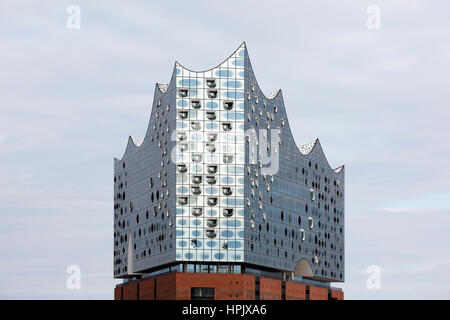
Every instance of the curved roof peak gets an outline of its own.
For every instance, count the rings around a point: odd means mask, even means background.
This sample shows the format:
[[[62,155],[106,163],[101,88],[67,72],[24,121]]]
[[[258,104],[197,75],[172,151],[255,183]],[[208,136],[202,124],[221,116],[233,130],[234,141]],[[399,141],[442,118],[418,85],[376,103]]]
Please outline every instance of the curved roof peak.
[[[132,136],[128,136],[130,137],[130,139],[136,147],[140,147],[142,143],[143,142],[138,139]]]
[[[157,86],[162,93],[166,93],[169,87],[169,84],[163,84],[157,83]]]
[[[274,99],[281,91],[281,89],[276,89],[278,90],[275,90],[268,94],[267,95],[263,93],[266,98],[272,100],[270,99]]]
[[[232,58],[235,54],[239,54],[243,58],[245,57],[245,53],[247,50],[245,40],[236,50],[235,49],[231,55],[230,55],[220,63],[214,67],[209,69],[198,71],[187,68],[178,61],[175,62],[176,66],[182,67],[183,68],[191,72],[200,73],[210,71],[220,66],[227,61]],[[242,53],[239,51],[243,49]]]
[[[305,144],[299,146],[298,148],[300,152],[304,155],[307,155],[311,153],[319,139],[318,138]]]
[[[314,140],[302,145],[298,146],[298,149],[301,154],[305,156],[310,155],[313,150],[318,148],[319,152],[325,156],[319,140],[318,138]],[[325,157],[326,162],[327,162],[330,169],[334,171],[334,173],[338,174],[342,172],[344,168],[344,165],[341,166],[334,169],[331,167]]]

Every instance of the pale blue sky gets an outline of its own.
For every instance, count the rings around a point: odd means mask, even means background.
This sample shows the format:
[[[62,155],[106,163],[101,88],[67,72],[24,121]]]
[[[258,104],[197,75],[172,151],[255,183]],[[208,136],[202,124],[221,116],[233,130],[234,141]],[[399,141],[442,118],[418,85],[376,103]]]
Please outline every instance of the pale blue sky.
[[[342,286],[348,299],[450,298],[450,141],[449,137],[450,5],[448,1],[401,0],[381,1],[174,1],[170,2],[116,1],[17,1],[0,2],[0,298],[76,299],[81,298],[111,299],[113,295],[112,264],[113,226],[113,158],[122,156],[129,134],[142,138],[146,131],[155,82],[168,82],[176,59],[194,71],[214,67],[246,40],[258,83],[267,92],[281,88],[295,139],[299,145],[319,137],[331,166],[346,165],[346,283]],[[81,290],[71,291],[66,288],[66,267],[73,264],[81,267]],[[81,10],[81,30],[66,29],[67,5],[77,4]],[[374,3],[381,8],[381,30],[368,30],[366,8]],[[377,264],[381,269],[381,290],[368,290],[366,268]]]

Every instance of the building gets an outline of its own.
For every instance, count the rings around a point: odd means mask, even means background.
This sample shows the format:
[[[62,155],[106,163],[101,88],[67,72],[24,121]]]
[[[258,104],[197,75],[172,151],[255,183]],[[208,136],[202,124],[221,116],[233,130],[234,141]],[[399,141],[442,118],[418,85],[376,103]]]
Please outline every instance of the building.
[[[148,128],[143,141],[130,137],[123,157],[114,161],[114,277],[124,279],[124,283],[116,287],[116,298],[150,297],[164,299],[207,297],[250,299],[299,297],[297,298],[317,298],[316,290],[321,297],[343,298],[342,292],[329,286],[331,282],[343,282],[345,278],[344,252],[344,166],[332,169],[326,159],[318,139],[299,146],[294,141],[280,89],[267,96],[259,89],[244,42],[231,56],[215,68],[200,72],[192,71],[175,62],[170,84],[157,84]]]

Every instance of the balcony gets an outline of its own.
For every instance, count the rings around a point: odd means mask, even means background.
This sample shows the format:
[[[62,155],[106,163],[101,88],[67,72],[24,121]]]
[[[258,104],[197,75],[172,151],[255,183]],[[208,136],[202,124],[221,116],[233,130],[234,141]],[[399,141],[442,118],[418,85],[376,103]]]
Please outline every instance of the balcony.
[[[233,103],[234,105],[233,101],[224,101],[223,108],[224,106],[224,109],[228,111],[233,109]]]
[[[191,103],[192,108],[197,109],[201,108],[201,105],[200,100],[192,100]]]
[[[211,185],[216,184],[216,178],[213,176],[207,176],[206,179],[207,183]]]
[[[223,216],[225,217],[229,217],[233,216],[234,209],[230,208],[227,208],[223,209]]]
[[[200,184],[202,181],[202,176],[193,176],[192,179],[192,183],[196,184]]]
[[[216,165],[208,165],[207,168],[208,173],[211,174],[217,173],[218,169],[218,166]]]
[[[224,187],[223,186],[222,191],[225,196],[230,196],[232,195],[232,191],[231,187]]]
[[[197,208],[192,208],[192,215],[195,216],[201,216],[202,214],[203,209],[200,207],[195,207]]]

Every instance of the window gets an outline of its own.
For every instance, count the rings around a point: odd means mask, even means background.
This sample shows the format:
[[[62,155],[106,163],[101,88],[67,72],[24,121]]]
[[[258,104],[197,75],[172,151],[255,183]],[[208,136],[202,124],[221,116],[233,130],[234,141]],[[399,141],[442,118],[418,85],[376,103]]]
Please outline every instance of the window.
[[[194,109],[198,109],[202,106],[201,105],[199,100],[193,100],[192,99],[191,104]]]
[[[192,183],[196,184],[200,184],[202,181],[202,176],[193,176],[192,179]]]
[[[229,154],[224,154],[223,157],[223,162],[227,164],[232,163],[233,159],[233,155]]]
[[[206,230],[206,234],[208,238],[215,238],[216,236],[215,230]]]
[[[200,208],[196,207],[198,208],[193,208],[192,211],[192,215],[195,216],[200,216],[202,213],[202,208]]]
[[[218,166],[216,165],[208,165],[207,167],[208,173],[213,174],[217,172]]]
[[[226,196],[228,196],[232,195],[232,191],[231,187],[222,187],[223,194]]]
[[[179,144],[178,145],[178,150],[179,152],[183,152],[187,151],[188,148],[188,144],[186,143],[181,143]]]
[[[216,151],[216,148],[214,144],[206,144],[206,149],[207,151],[212,153]]]
[[[300,229],[301,237],[301,241],[305,241],[305,230],[304,229]]]
[[[179,96],[184,98],[185,97],[189,96],[188,95],[188,89],[182,88],[180,88],[179,91]]]
[[[199,121],[192,121],[191,124],[191,128],[194,130],[199,130],[201,128],[200,123]]]
[[[192,194],[196,195],[200,195],[201,193],[200,187],[196,186],[192,186],[191,189]]]
[[[233,209],[231,208],[224,208],[223,211],[223,216],[226,217],[231,217],[233,214]]]
[[[180,110],[178,113],[180,119],[184,119],[188,118],[188,111],[186,110]]]
[[[314,223],[313,222],[313,218],[312,217],[308,217],[309,228],[312,229],[313,229]]]
[[[230,131],[232,128],[232,126],[230,122],[224,122],[223,124],[222,122],[222,127],[224,131]]]
[[[211,218],[207,220],[207,226],[211,228],[213,228],[217,226],[217,222],[218,220],[214,218]]]
[[[191,300],[214,300],[214,288],[194,287],[192,287],[191,290]]]
[[[207,203],[209,206],[213,206],[217,205],[218,201],[217,197],[209,197],[207,201]]]
[[[218,91],[215,89],[212,89],[208,90],[208,97],[212,99],[216,98],[217,96]]]
[[[209,142],[214,142],[217,138],[217,133],[208,133],[208,136],[207,137]]]
[[[207,183],[211,185],[216,184],[216,178],[213,176],[207,176],[206,179]]]
[[[179,197],[178,202],[180,205],[186,205],[188,202],[188,197]]]
[[[195,162],[200,162],[202,159],[202,155],[200,154],[192,154],[192,161]]]
[[[216,86],[216,84],[215,79],[207,79],[206,82],[208,87],[211,88],[215,88]]]
[[[315,193],[314,189],[310,189],[310,200],[313,201],[315,200]]]
[[[225,110],[231,110],[233,107],[233,101],[224,101],[224,105],[223,105]]]
[[[216,118],[216,116],[215,112],[207,111],[209,112],[206,112],[207,119],[212,121],[213,120],[217,119]]]

